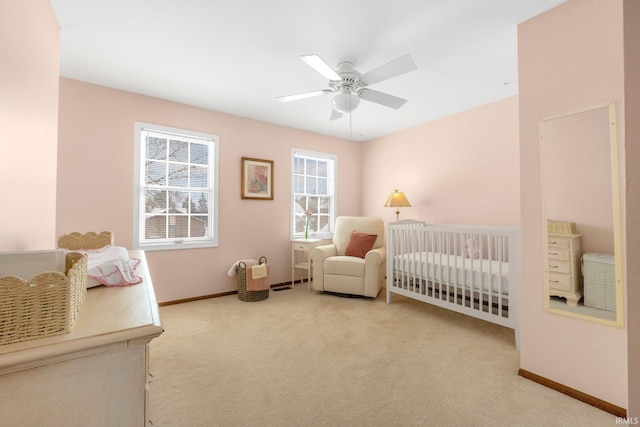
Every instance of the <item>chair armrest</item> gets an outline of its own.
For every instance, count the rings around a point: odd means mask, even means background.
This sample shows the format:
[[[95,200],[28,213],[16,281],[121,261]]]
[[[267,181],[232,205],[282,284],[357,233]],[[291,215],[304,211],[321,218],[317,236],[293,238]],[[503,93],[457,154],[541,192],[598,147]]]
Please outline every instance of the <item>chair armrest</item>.
[[[311,256],[313,261],[323,262],[326,258],[337,255],[337,247],[333,244],[324,245],[318,246],[312,249]]]
[[[326,245],[323,245],[313,248],[311,252],[313,280],[313,289],[320,291],[324,290],[324,262],[326,258],[337,255],[337,247],[333,244]]]
[[[372,297],[376,297],[383,285],[386,271],[386,249],[383,247],[371,250],[365,255],[365,266],[364,289],[364,296]]]
[[[373,249],[368,252],[365,256],[365,264],[368,265],[377,266],[385,262],[386,262],[386,250],[383,246],[382,248]]]

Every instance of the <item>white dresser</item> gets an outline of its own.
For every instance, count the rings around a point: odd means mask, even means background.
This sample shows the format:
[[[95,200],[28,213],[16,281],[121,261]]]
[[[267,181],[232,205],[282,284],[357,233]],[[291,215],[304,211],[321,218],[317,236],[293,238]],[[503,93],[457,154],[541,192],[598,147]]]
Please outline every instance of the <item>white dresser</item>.
[[[583,290],[582,277],[580,269],[580,259],[582,254],[581,247],[581,234],[562,234],[548,233],[547,263],[548,275],[548,287],[550,296],[565,297],[568,305],[576,306],[583,294]]]
[[[67,334],[0,346],[0,424],[4,427],[21,426],[54,426],[79,427],[144,426],[149,425],[148,401],[149,385],[149,342],[163,332],[156,300],[145,257],[143,251],[130,251],[130,257],[142,259],[136,271],[144,279],[143,283],[131,286],[113,288],[101,287],[90,289],[72,331]]]

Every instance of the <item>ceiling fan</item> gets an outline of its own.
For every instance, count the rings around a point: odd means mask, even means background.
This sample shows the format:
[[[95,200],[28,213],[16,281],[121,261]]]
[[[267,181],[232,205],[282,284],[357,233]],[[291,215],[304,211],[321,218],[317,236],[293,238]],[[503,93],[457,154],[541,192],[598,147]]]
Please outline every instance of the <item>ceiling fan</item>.
[[[277,97],[276,99],[281,102],[287,102],[332,93],[338,93],[332,100],[332,109],[330,120],[339,119],[344,113],[349,113],[357,108],[361,98],[373,102],[398,110],[407,101],[402,98],[368,88],[368,86],[417,69],[416,65],[411,56],[407,54],[362,74],[355,69],[353,63],[347,62],[339,63],[336,70],[332,69],[319,55],[304,55],[299,57],[312,68],[329,80],[328,85],[330,89],[324,89],[292,95]]]

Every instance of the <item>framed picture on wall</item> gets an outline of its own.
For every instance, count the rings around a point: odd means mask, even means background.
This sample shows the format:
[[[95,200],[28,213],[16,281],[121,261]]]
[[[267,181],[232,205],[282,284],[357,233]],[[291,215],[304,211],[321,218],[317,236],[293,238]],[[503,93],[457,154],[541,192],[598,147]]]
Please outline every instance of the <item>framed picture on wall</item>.
[[[273,188],[274,162],[270,160],[266,160],[244,157],[242,157],[241,176],[241,199],[250,199],[273,200]]]

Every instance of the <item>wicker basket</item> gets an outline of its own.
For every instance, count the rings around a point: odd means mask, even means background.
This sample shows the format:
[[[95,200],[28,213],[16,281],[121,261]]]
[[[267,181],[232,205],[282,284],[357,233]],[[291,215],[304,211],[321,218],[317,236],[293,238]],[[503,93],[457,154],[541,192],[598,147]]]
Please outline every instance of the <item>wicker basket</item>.
[[[252,302],[261,301],[267,299],[269,295],[269,289],[260,291],[247,291],[246,286],[246,281],[247,267],[244,262],[240,262],[237,267],[236,271],[238,278],[238,296],[241,301],[248,302]],[[264,256],[259,259],[259,263],[262,264],[268,262]]]
[[[576,234],[576,224],[573,222],[562,221],[552,220],[547,221],[548,232],[556,234]]]
[[[611,311],[616,311],[615,263],[613,256],[593,253],[588,253],[583,255],[582,260],[582,270],[584,278],[584,305]]]
[[[70,252],[65,255],[66,266],[56,270],[56,266],[51,266],[51,271],[47,271],[37,274],[28,281],[17,275],[8,275],[0,277],[0,345],[15,343],[33,339],[62,334],[70,332],[86,296],[87,270],[87,256],[74,252]],[[23,252],[10,254],[12,260],[24,257],[21,262],[27,266],[29,257],[35,253]],[[41,253],[45,251],[35,251]]]

